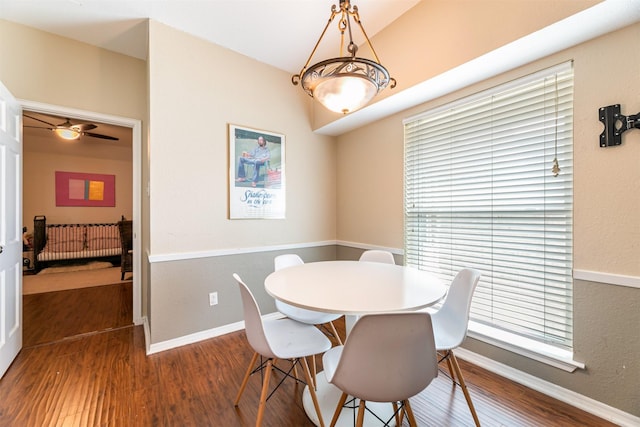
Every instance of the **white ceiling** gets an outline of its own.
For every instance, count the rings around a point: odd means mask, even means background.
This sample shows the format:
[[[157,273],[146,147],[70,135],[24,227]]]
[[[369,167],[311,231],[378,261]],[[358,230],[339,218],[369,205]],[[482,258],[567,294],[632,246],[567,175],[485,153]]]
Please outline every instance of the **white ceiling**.
[[[145,20],[149,18],[245,55],[293,74],[298,73],[308,58],[330,16],[332,4],[340,4],[338,0],[109,0],[0,0],[0,18],[22,24],[141,59],[146,59],[147,41]],[[358,7],[362,24],[370,38],[420,1],[418,0],[353,0],[352,4]],[[339,56],[339,35],[336,18],[327,32],[314,58],[321,59],[331,56]],[[354,31],[354,42],[361,44],[360,31]]]

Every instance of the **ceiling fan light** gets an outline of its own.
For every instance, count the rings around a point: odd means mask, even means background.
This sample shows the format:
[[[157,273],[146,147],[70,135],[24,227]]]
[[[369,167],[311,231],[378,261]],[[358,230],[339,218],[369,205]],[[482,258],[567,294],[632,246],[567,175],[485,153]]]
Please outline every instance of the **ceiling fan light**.
[[[64,139],[70,140],[74,140],[79,138],[81,134],[81,133],[76,130],[76,129],[64,127],[57,127],[54,131],[57,135]]]

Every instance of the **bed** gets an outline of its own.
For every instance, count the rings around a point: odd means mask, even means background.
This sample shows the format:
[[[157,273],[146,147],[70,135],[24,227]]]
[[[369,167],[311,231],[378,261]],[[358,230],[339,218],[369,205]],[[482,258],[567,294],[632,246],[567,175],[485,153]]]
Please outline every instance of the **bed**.
[[[122,249],[119,226],[119,222],[98,224],[48,224],[44,215],[34,216],[33,243],[35,273],[50,265],[64,263],[66,264],[97,260],[120,262]]]

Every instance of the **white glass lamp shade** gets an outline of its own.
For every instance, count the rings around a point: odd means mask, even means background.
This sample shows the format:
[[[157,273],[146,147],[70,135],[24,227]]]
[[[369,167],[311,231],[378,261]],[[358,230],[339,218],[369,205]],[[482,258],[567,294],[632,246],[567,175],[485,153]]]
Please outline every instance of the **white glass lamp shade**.
[[[59,136],[64,139],[70,140],[74,140],[79,138],[81,134],[78,130],[71,128],[63,127],[59,127],[55,129],[55,133]]]
[[[343,57],[325,60],[308,68],[303,75],[301,81],[303,89],[311,96],[316,99],[326,108],[334,112],[346,114],[356,111],[370,102],[378,92],[386,87],[390,79],[387,70],[376,62],[362,58]]]
[[[319,83],[313,91],[313,95],[323,106],[332,111],[346,114],[358,110],[368,103],[377,93],[377,87],[372,81],[365,77],[358,75],[341,75],[326,79]]]

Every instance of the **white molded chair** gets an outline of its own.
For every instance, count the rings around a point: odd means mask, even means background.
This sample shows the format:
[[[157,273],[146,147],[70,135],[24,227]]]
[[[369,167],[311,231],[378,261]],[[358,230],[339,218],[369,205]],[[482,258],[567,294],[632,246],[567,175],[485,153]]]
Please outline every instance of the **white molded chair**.
[[[315,391],[315,385],[312,379],[306,357],[322,353],[331,348],[331,342],[325,335],[314,326],[305,324],[289,319],[279,319],[263,320],[258,306],[251,292],[247,286],[237,274],[232,274],[239,286],[242,299],[246,333],[249,343],[255,352],[249,365],[233,405],[237,406],[250,376],[254,372],[263,371],[264,375],[256,423],[256,427],[261,425],[268,396],[269,383],[272,371],[275,367],[275,362],[279,359],[286,359],[291,360],[293,364],[292,369],[301,361],[308,387],[321,426],[324,426]],[[254,370],[254,366],[259,355],[267,359],[266,362],[261,362],[260,366]],[[291,371],[284,373],[288,375]]]
[[[479,271],[472,269],[462,269],[453,280],[450,286],[444,302],[440,309],[432,315],[436,349],[441,357],[440,362],[446,360],[452,380],[461,387],[469,407],[476,426],[481,426],[461,371],[453,350],[461,345],[467,334],[470,308],[473,294],[481,275]]]
[[[278,311],[289,318],[306,324],[315,325],[321,325],[328,324],[339,345],[342,345],[343,343],[333,323],[336,320],[342,316],[341,314],[326,313],[300,308],[283,302],[276,299],[275,304]],[[274,262],[276,271],[285,268],[303,264],[304,262],[297,254],[286,254],[275,257]]]
[[[401,312],[364,315],[356,323],[343,346],[334,347],[323,355],[323,367],[328,382],[333,384],[343,392],[337,406],[330,426],[336,425],[348,395],[360,400],[356,425],[362,426],[367,402],[392,402],[394,413],[389,421],[395,417],[396,425],[402,425],[402,416],[406,412],[410,426],[417,425],[408,399],[424,390],[438,374],[438,366],[431,317],[427,312]]]
[[[368,250],[363,252],[358,261],[377,262],[381,263],[396,264],[392,253],[388,251],[382,250]]]

